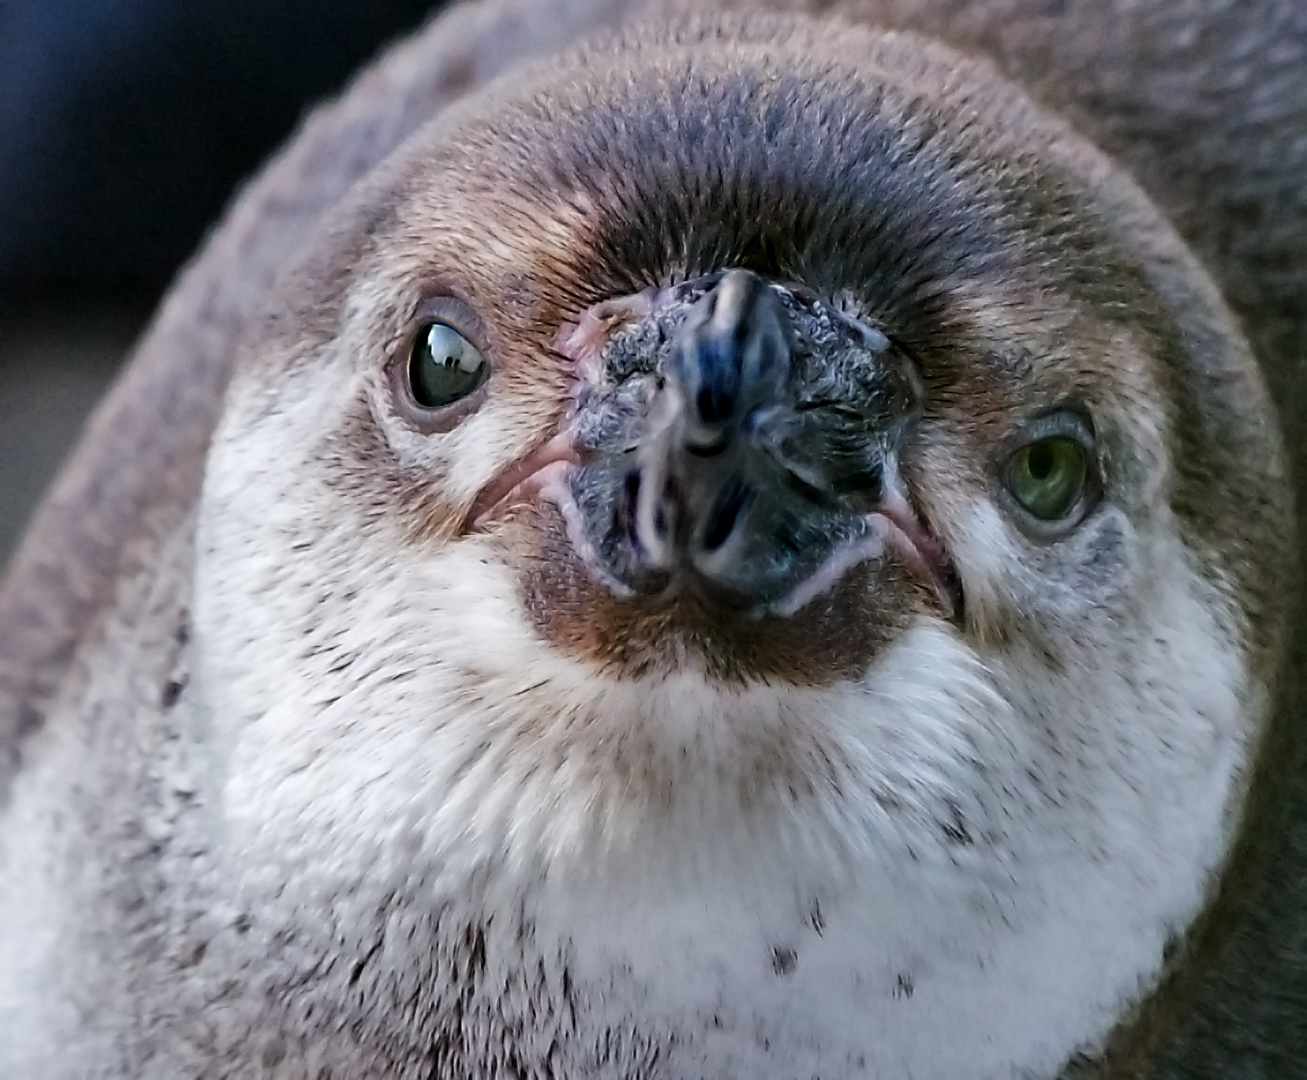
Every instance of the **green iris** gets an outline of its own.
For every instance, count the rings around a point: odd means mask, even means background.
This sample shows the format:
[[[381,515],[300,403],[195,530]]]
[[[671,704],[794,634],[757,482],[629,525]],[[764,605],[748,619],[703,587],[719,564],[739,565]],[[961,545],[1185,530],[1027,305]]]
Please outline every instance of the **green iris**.
[[[410,357],[407,370],[410,392],[414,401],[423,408],[434,409],[449,405],[471,394],[483,382],[487,365],[481,353],[467,338],[452,327],[442,322],[432,322],[419,329]]]
[[[1017,451],[1008,462],[1004,475],[1004,482],[1015,500],[1033,516],[1045,521],[1057,521],[1069,515],[1080,502],[1087,484],[1089,468],[1085,452],[1077,442],[1064,436],[1055,436],[1035,441]]]

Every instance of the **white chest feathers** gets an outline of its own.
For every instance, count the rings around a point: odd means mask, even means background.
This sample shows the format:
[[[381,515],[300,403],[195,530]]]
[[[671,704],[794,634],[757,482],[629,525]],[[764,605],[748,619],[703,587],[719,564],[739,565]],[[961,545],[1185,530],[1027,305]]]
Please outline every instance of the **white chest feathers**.
[[[366,588],[330,592],[331,616],[322,617],[325,578],[211,556],[201,568],[197,615],[197,690],[222,753],[220,806],[231,900],[266,926],[291,931],[304,953],[369,966],[363,987],[407,987],[413,996],[463,994],[463,1019],[516,1017],[542,1040],[568,1015],[559,1061],[613,1075],[832,1077],[859,1074],[936,1080],[1054,1075],[1074,1052],[1091,1051],[1160,974],[1165,946],[1199,911],[1232,833],[1260,704],[1249,702],[1237,650],[1212,613],[1220,607],[1176,551],[1157,562],[1176,569],[1140,584],[1140,603],[1155,614],[1146,633],[1100,637],[1058,665],[1012,644],[987,652],[944,624],[925,619],[899,638],[860,679],[825,688],[711,686],[697,671],[640,683],[606,678],[548,648],[523,623],[510,576],[489,549],[468,541],[440,559],[408,562],[351,552],[375,570]],[[374,543],[339,532],[318,547]],[[267,617],[253,627],[246,614],[255,595]]]

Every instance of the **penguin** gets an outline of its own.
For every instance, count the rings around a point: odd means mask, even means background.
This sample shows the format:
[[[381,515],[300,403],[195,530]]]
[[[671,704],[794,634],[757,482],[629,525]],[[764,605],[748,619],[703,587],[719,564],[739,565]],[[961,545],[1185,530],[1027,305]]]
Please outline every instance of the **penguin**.
[[[0,1075],[60,1077],[1083,1077],[1293,1076],[1304,1045],[1297,952],[1297,416],[1302,250],[1306,21],[1289,7],[1077,7],[1015,4],[727,5],[709,12],[619,4],[458,6],[389,54],[318,114],[241,197],[164,305],[40,515],[1,590]]]

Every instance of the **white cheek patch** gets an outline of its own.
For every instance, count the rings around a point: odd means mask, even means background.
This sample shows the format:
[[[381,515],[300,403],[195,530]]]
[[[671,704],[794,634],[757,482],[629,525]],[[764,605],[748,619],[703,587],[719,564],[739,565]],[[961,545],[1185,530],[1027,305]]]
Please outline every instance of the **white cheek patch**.
[[[948,541],[965,594],[967,625],[984,640],[992,636],[991,627],[1013,625],[1014,619],[1049,627],[1060,624],[1073,633],[1075,625],[1086,620],[1119,620],[1124,609],[1130,609],[1145,567],[1160,564],[1170,556],[1173,538],[1156,525],[1147,533],[1139,532],[1119,506],[1100,506],[1089,521],[1055,544],[1041,545],[1024,540],[1008,517],[988,498],[972,496],[963,503]],[[1113,629],[1105,625],[1100,632],[1110,635]]]
[[[300,475],[261,505],[248,495],[251,458],[277,456],[248,434],[214,455],[202,518],[196,609],[197,692],[208,705],[226,779],[221,799],[234,887],[246,898],[349,896],[360,912],[382,895],[461,910],[470,919],[527,912],[542,952],[565,956],[594,1024],[638,1017],[651,1037],[664,1039],[671,1074],[844,1076],[857,1072],[940,1080],[1051,1076],[1077,1050],[1092,1050],[1159,973],[1164,947],[1197,913],[1229,841],[1245,766],[1264,706],[1245,682],[1240,645],[1220,629],[1226,601],[1191,572],[1172,532],[1147,537],[1131,609],[1148,622],[1092,620],[1060,668],[1018,643],[971,645],[948,626],[926,619],[900,637],[861,679],[818,690],[766,685],[730,692],[694,672],[643,682],[606,679],[537,638],[521,610],[515,580],[485,540],[414,550],[383,524],[365,528]],[[1009,540],[982,511],[968,528],[968,602],[998,599]]]
[[[1002,619],[1002,613],[1012,602],[1013,568],[1023,568],[1024,562],[1011,534],[1009,525],[991,499],[973,497],[965,502],[963,511],[958,514],[959,523],[946,539],[961,581],[969,624],[982,628]]]
[[[442,495],[460,505],[471,506],[478,495],[517,460],[524,456],[543,439],[538,411],[523,401],[506,400],[493,382],[488,387],[488,399],[450,431],[427,434],[412,429],[395,415],[389,401],[391,390],[384,380],[371,387],[375,412],[387,429],[386,439],[405,466],[439,479]]]
[[[416,430],[398,416],[392,398],[394,391],[384,369],[385,355],[375,355],[377,332],[362,314],[379,309],[401,288],[384,283],[361,283],[350,297],[343,336],[283,374],[276,396],[277,417],[271,422],[260,414],[260,399],[267,393],[255,384],[233,386],[224,424],[217,435],[218,452],[211,455],[206,483],[213,496],[258,498],[250,478],[259,479],[269,468],[286,467],[288,446],[305,477],[316,476],[324,433],[340,430],[344,411],[364,397],[400,465],[439,482],[441,493],[454,504],[467,506],[504,471],[534,448],[549,434],[541,429],[539,403],[504,393],[492,359],[486,400],[449,431],[426,433]],[[403,364],[409,342],[391,342]],[[255,415],[254,423],[242,423],[243,415]],[[218,489],[228,482],[233,486],[219,496]]]

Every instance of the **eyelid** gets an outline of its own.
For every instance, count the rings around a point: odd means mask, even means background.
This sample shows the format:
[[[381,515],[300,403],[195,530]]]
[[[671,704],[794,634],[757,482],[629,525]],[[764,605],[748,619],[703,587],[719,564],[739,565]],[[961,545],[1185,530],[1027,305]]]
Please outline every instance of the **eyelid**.
[[[1096,435],[1091,417],[1082,410],[1072,406],[1065,406],[1048,411],[1028,420],[1014,435],[1004,455],[1005,459],[1022,448],[1040,440],[1059,436],[1069,438],[1081,445],[1092,458],[1096,445]]]
[[[421,326],[431,322],[444,322],[469,340],[489,363],[490,353],[486,345],[487,337],[484,324],[472,306],[455,294],[440,294],[427,297],[416,306],[412,316],[408,321],[406,330],[400,341],[409,342]]]

